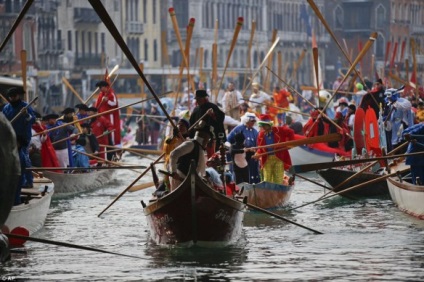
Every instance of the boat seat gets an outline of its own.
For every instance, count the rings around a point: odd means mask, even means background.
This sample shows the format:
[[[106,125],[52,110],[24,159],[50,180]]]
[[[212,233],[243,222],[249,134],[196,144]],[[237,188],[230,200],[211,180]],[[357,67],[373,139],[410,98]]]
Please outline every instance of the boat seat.
[[[41,192],[37,189],[31,188],[22,188],[21,190],[21,194],[26,195],[39,195],[40,193]]]

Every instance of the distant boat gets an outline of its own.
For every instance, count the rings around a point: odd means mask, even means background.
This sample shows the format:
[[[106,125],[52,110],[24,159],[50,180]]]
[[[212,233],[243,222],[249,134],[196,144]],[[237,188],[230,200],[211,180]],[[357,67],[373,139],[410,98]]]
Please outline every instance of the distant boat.
[[[242,229],[242,224],[245,208],[245,204],[230,198],[220,193],[209,186],[199,177],[195,170],[195,166],[193,164],[190,172],[181,185],[170,193],[158,199],[151,200],[144,210],[150,229],[150,236],[155,243],[162,245],[176,245],[189,246],[193,245],[204,246],[223,246],[231,244],[235,242],[240,238]]]
[[[46,178],[40,178],[38,179],[34,179],[34,188],[28,189],[23,188],[21,193],[22,203],[19,205],[13,206],[7,219],[4,225],[11,231],[17,227],[22,227],[28,230],[30,235],[36,232],[42,228],[46,219],[49,209],[52,197],[54,193],[54,185],[52,181]]]
[[[112,169],[104,170],[96,170],[94,168],[87,172],[83,173],[81,172],[71,173],[67,173],[48,171],[43,171],[43,175],[53,181],[55,186],[55,196],[68,196],[83,192],[86,192],[98,188],[100,188],[114,179],[116,170]]]
[[[387,182],[391,198],[398,208],[402,211],[408,214],[420,219],[424,219],[424,185],[415,185],[411,183],[410,175],[408,173],[404,173],[397,176],[387,178]],[[403,162],[398,164],[394,171],[410,167]]]
[[[340,192],[348,188],[373,180],[382,176],[384,171],[381,171],[377,173],[371,172],[363,172],[352,179],[346,183],[339,187],[338,186],[344,181],[355,174],[358,171],[344,169],[332,168],[322,170],[318,170],[317,172],[332,188],[337,187],[337,189],[331,189],[335,192]],[[366,197],[370,197],[388,195],[388,188],[385,178],[380,181],[376,182],[340,194],[342,196],[357,198]]]
[[[242,183],[238,184],[243,191],[242,196],[247,196],[247,203],[266,209],[280,207],[284,205],[289,201],[294,185],[286,185],[267,182],[261,182],[256,184]]]

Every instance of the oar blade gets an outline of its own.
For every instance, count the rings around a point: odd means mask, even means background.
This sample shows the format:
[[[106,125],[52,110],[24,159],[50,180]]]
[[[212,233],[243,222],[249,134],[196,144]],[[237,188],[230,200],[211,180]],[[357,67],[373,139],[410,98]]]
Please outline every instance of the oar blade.
[[[25,243],[27,240],[23,238],[15,237],[9,237],[9,242],[10,246],[15,247],[22,247]],[[29,230],[23,227],[19,226],[11,230],[10,234],[14,235],[18,235],[28,237],[29,235]]]

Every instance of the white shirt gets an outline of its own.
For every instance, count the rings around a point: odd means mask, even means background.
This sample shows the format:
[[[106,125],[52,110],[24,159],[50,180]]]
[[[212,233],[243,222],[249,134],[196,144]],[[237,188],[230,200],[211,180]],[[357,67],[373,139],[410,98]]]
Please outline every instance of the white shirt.
[[[258,91],[258,93],[252,93],[249,99],[249,107],[253,109],[261,109],[258,111],[262,114],[265,114],[265,105],[260,105],[263,104],[264,104],[265,101],[270,101],[271,99],[271,97],[269,95],[262,91]]]
[[[194,144],[192,140],[187,140],[189,141],[185,141],[171,152],[170,157],[170,163],[171,173],[177,172],[179,176],[183,178],[187,176],[177,169],[177,162],[180,157],[185,155],[191,152],[194,148]],[[201,146],[200,145],[199,156],[196,170],[200,176],[204,176],[205,175],[206,163],[205,152]]]
[[[242,104],[244,102],[242,94],[238,91],[236,90],[232,90],[234,91],[229,91],[225,92],[224,96],[221,102],[224,112],[227,114],[233,109],[237,107]]]

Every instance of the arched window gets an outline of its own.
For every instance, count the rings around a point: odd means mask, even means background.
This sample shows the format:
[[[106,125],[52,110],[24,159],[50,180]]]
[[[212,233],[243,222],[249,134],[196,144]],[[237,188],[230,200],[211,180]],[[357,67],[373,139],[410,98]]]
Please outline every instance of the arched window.
[[[342,29],[343,27],[343,9],[339,6],[337,6],[334,10],[333,19],[334,17],[334,25],[336,29]]]
[[[379,4],[376,9],[376,28],[384,28],[385,25],[386,11],[383,5]]]

